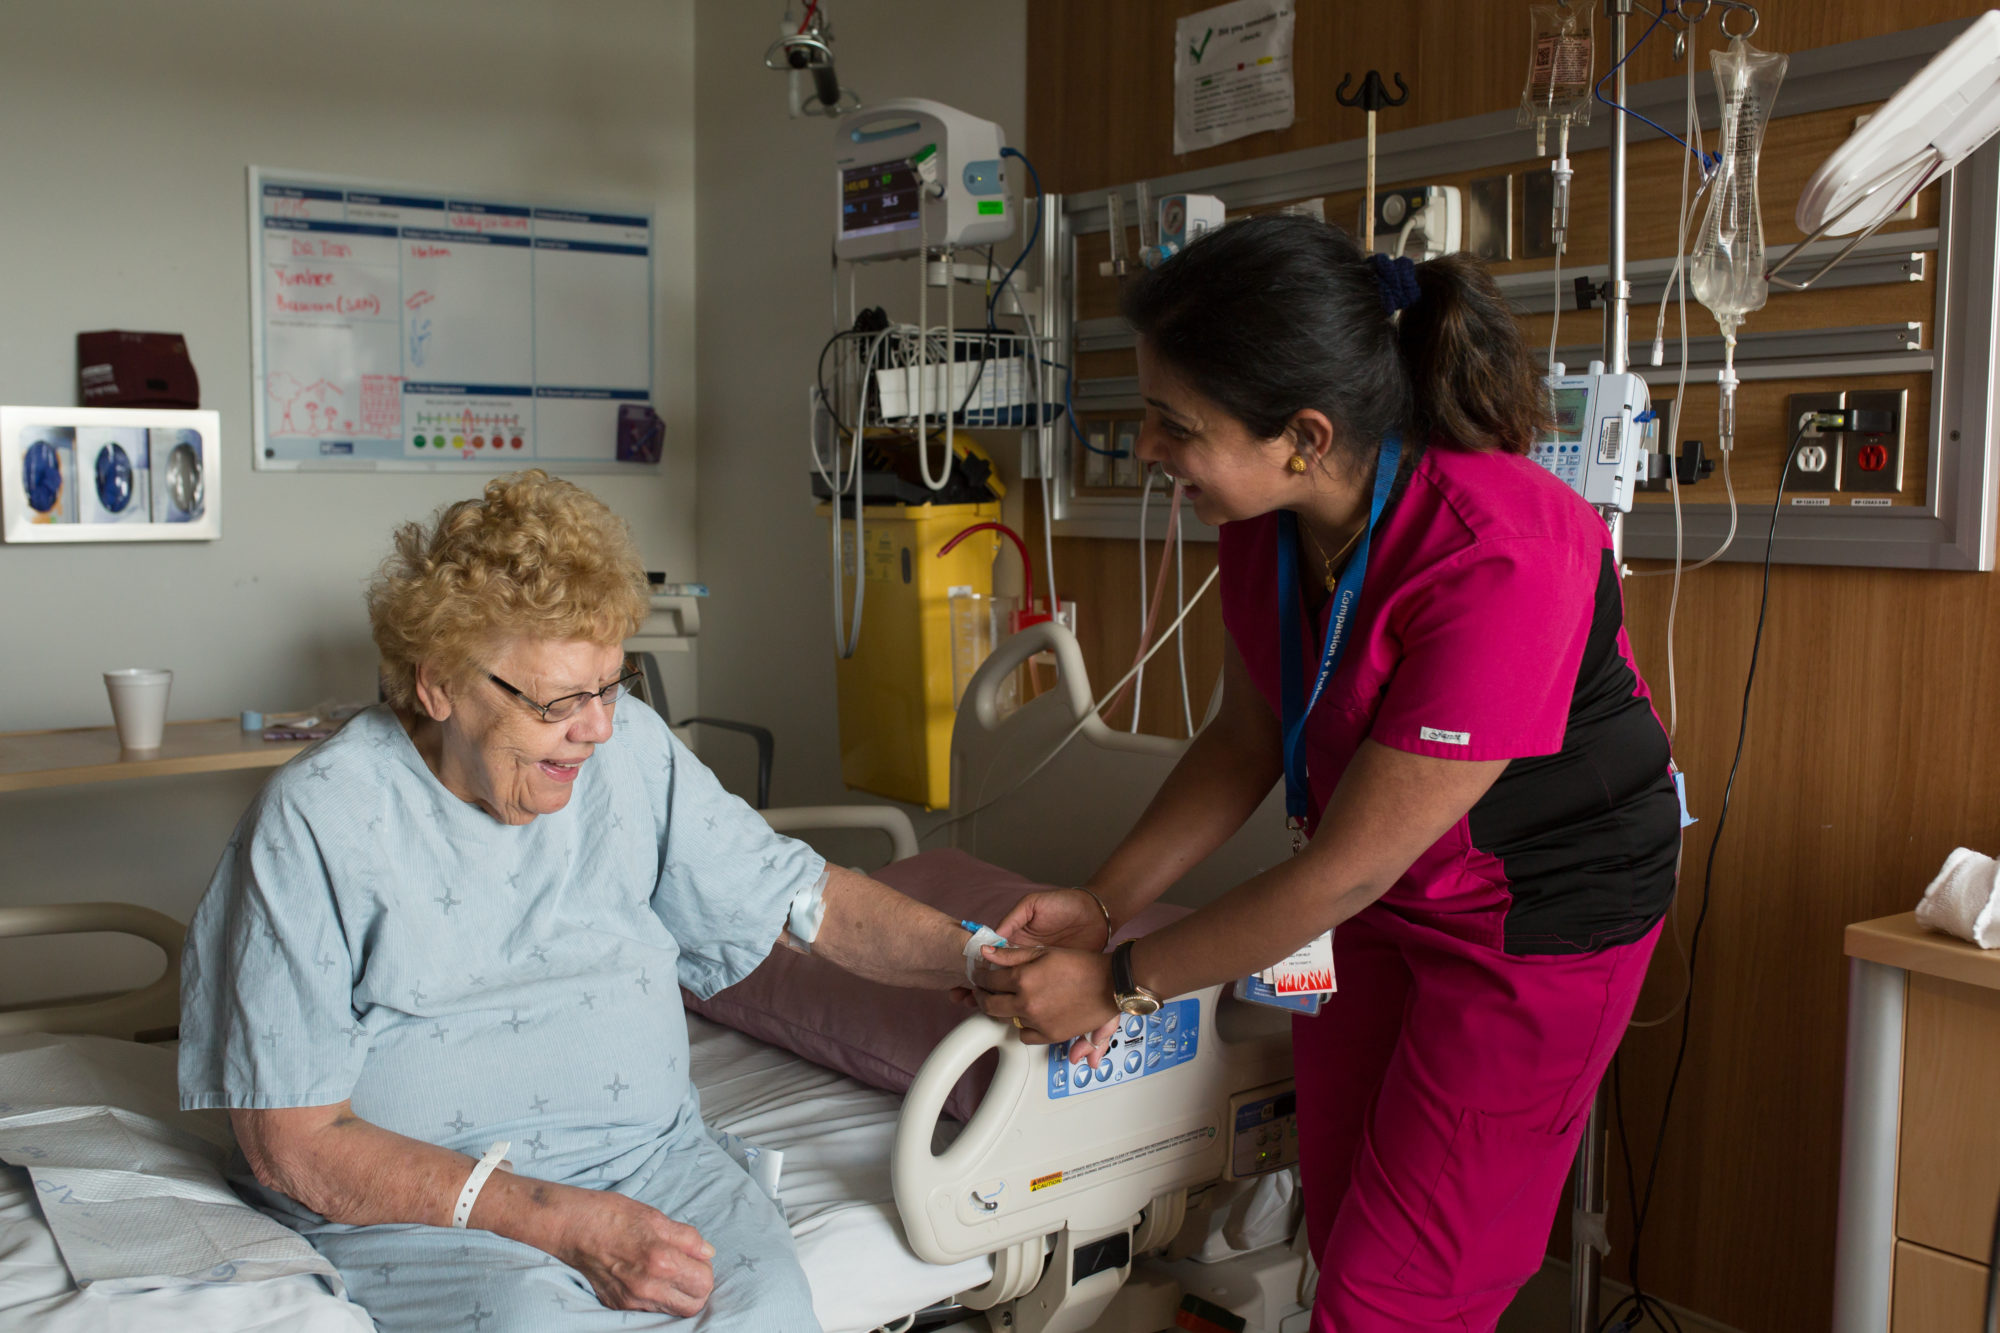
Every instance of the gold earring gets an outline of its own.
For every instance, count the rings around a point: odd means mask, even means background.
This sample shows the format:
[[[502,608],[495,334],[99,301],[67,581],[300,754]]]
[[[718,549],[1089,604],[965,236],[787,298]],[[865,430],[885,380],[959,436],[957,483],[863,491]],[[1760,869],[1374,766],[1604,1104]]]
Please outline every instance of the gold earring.
[[[1308,464],[1302,456],[1295,454],[1288,459],[1287,466],[1288,470],[1295,474],[1304,474],[1307,470]]]

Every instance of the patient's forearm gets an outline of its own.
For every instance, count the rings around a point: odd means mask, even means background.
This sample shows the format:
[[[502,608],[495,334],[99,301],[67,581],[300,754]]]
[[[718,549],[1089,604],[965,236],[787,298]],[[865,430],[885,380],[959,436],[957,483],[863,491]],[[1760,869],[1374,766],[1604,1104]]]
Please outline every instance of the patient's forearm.
[[[475,1163],[465,1155],[395,1133],[360,1118],[345,1105],[276,1110],[233,1110],[231,1123],[258,1180],[334,1222],[355,1226],[400,1223],[448,1226],[457,1199]],[[502,1234],[560,1257],[568,1236],[579,1191],[500,1170],[488,1178],[474,1206],[468,1225]]]
[[[965,983],[964,945],[969,935],[955,920],[875,880],[843,868],[829,867],[823,924],[812,946],[812,953],[858,975],[892,985],[941,989]]]
[[[1089,886],[1105,903],[1120,926],[1156,899],[1237,831],[1259,805],[1280,774],[1260,747],[1242,744],[1224,732],[1220,718],[1190,744],[1137,823],[1090,880]]]

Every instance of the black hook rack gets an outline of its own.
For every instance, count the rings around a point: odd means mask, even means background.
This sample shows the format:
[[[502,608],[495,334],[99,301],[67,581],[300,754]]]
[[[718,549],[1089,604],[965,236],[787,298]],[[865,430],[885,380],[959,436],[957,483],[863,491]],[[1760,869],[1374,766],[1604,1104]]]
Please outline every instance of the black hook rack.
[[[1402,106],[1408,99],[1408,88],[1401,73],[1391,74],[1398,91],[1398,95],[1390,96],[1379,71],[1371,69],[1365,75],[1359,93],[1352,97],[1347,94],[1354,77],[1351,73],[1344,74],[1343,79],[1336,91],[1336,99],[1341,105],[1359,108],[1372,113],[1388,107]]]

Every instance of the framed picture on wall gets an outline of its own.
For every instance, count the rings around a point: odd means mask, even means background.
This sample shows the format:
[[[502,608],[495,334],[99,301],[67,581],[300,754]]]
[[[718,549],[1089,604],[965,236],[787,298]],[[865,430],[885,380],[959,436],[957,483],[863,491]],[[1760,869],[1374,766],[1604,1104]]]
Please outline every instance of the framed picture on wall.
[[[0,406],[0,534],[8,543],[197,540],[214,540],[220,537],[221,477],[219,415],[213,411],[192,411]]]

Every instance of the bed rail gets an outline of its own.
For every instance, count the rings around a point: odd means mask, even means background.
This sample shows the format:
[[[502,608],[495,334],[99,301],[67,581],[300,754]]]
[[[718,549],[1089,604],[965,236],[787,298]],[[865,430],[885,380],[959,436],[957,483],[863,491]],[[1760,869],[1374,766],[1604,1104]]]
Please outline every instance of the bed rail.
[[[951,742],[952,809],[961,817],[950,826],[953,846],[1044,884],[1086,883],[1120,836],[1134,825],[1187,746],[1187,740],[1117,731],[1094,714],[1091,682],[1075,637],[1056,622],[1042,622],[1004,640],[974,675],[959,706]],[[1275,789],[1243,828],[1178,882],[1166,900],[1194,906],[1286,859],[1290,849],[1280,789]],[[1002,715],[1003,688],[1021,663],[1044,651],[1054,657],[1058,673],[1055,688]],[[1081,720],[1083,728],[1046,766],[1036,770]]]
[[[906,812],[894,806],[857,804],[774,808],[760,811],[768,824],[777,832],[790,835],[812,830],[877,830],[886,835],[891,843],[891,861],[899,861],[917,855],[919,848],[913,824]]]
[[[945,1265],[983,1254],[995,1254],[996,1269],[1020,1273],[1018,1282],[982,1293],[982,1306],[1017,1300],[1015,1328],[1086,1329],[1122,1282],[1138,1252],[1171,1238],[1171,1230],[1144,1219],[1176,1212],[1187,1189],[1222,1179],[1229,1167],[1232,1096],[1291,1078],[1289,1023],[1275,1011],[1240,1005],[1212,987],[1171,1002],[1153,1023],[1128,1019],[1101,1078],[1085,1070],[1081,1083],[1060,1048],[1024,1044],[1013,1027],[982,1015],[967,1019],[931,1052],[906,1096],[892,1155],[893,1194],[912,1249],[927,1261]],[[935,1127],[951,1088],[973,1062],[997,1050],[998,1064],[989,1091],[958,1138],[940,1154],[932,1152]],[[1060,1263],[1041,1264],[1043,1239],[1053,1234]],[[1218,1025],[1220,1005],[1232,1006],[1228,1018]]]
[[[165,954],[165,967],[160,976],[147,985],[109,998],[55,1004],[0,1012],[0,1037],[34,1032],[87,1033],[124,1038],[176,1027],[179,1017],[180,960],[185,931],[180,922],[152,909],[128,903],[95,902],[85,903],[0,907],[0,938],[107,932],[131,934],[158,946]]]

